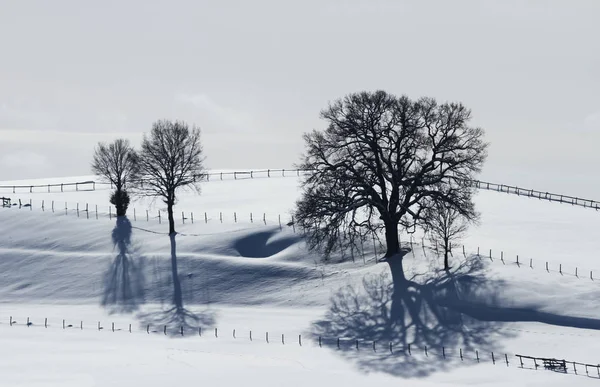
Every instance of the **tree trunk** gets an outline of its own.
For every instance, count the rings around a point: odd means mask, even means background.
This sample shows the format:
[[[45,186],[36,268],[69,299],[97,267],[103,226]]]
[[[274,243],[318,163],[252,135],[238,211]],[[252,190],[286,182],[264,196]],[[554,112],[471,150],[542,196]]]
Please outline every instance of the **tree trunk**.
[[[394,256],[400,252],[400,247],[398,233],[398,223],[393,221],[385,221],[385,228],[386,248],[387,248],[385,256],[387,258]]]
[[[169,234],[170,236],[175,234],[175,224],[173,212],[173,204],[169,203],[167,203],[167,207],[169,226]]]
[[[183,305],[181,285],[179,278],[177,263],[176,248],[175,234],[171,232],[170,236],[171,252],[171,263],[173,284],[174,288],[174,292],[173,301],[175,306],[178,310],[183,309]]]
[[[444,270],[449,270],[449,254],[450,248],[449,241],[450,240],[446,239],[444,241]]]
[[[117,217],[125,216],[126,214],[126,210],[124,205],[121,200],[117,200],[116,205]]]
[[[391,300],[390,315],[390,323],[394,326],[397,324],[403,324],[405,317],[405,311],[403,303],[403,297],[407,288],[407,281],[403,270],[402,257],[399,255],[387,260],[391,270],[393,286],[393,291]]]

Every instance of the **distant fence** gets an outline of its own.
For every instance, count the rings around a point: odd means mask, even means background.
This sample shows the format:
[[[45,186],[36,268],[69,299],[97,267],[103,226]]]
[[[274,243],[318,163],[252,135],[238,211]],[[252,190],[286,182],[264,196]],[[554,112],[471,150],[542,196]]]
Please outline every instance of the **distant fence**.
[[[568,195],[558,194],[513,186],[476,180],[472,180],[471,183],[474,188],[499,192],[520,196],[553,202],[564,203],[591,209],[600,210],[600,201],[586,199]],[[205,175],[206,181],[223,180],[233,177],[234,180],[250,179],[262,177],[264,178],[279,177],[299,177],[311,172],[311,170],[295,169],[267,169],[242,171],[210,172]],[[57,192],[64,192],[74,187],[74,191],[93,191],[97,189],[97,186],[103,186],[107,188],[112,188],[112,184],[107,182],[90,180],[88,181],[52,184],[24,185],[6,185],[0,186],[0,190],[12,190],[13,193],[17,193],[17,190],[26,190],[30,193],[34,193],[34,189],[43,190],[48,193]]]
[[[564,203],[579,206],[586,208],[591,208],[596,210],[600,210],[600,202],[594,200],[575,197],[571,196],[539,191],[531,189],[526,189],[513,186],[473,180],[472,183],[475,188],[480,189],[501,192],[514,195],[521,196],[554,202]]]

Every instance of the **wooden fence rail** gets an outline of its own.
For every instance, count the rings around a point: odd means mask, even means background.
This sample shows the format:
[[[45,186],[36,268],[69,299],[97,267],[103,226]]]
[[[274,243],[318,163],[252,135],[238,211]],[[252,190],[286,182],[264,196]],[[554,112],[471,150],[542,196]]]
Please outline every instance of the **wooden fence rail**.
[[[553,202],[564,203],[591,209],[600,210],[600,201],[576,197],[562,194],[558,194],[513,186],[477,180],[473,180],[469,182],[473,187],[482,190],[487,190]],[[302,175],[309,174],[312,170],[294,169],[270,169],[220,172],[210,172],[198,177],[207,181],[213,179],[222,180],[227,176],[232,176],[234,180],[261,177],[266,177],[268,178],[277,176],[286,177],[298,177]],[[107,182],[90,180],[88,181],[53,184],[29,185],[6,185],[0,186],[0,189],[10,189],[14,193],[19,189],[26,189],[33,193],[34,188],[46,188],[48,193],[53,188],[60,187],[60,191],[64,192],[65,187],[75,187],[75,191],[86,190],[96,190],[97,185],[113,186]]]

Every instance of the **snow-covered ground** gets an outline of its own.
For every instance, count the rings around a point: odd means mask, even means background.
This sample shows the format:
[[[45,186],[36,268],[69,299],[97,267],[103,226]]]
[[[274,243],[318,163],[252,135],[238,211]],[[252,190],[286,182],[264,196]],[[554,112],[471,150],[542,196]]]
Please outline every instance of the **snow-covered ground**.
[[[217,385],[389,385],[408,382],[412,385],[564,385],[568,383],[598,383],[597,368],[570,370],[567,375],[534,368],[530,361],[522,369],[515,354],[559,358],[596,365],[600,360],[600,265],[597,261],[596,227],[600,214],[593,210],[493,192],[480,192],[475,200],[482,215],[481,226],[472,229],[463,244],[454,251],[452,276],[442,273],[434,250],[418,237],[401,236],[407,251],[404,262],[407,279],[393,283],[403,296],[393,301],[389,265],[375,262],[382,247],[368,243],[344,263],[323,263],[318,256],[305,250],[301,231],[287,225],[294,202],[299,197],[298,177],[275,175],[269,179],[261,175],[252,179],[213,178],[202,185],[202,194],[183,193],[178,206],[176,249],[184,309],[173,309],[172,253],[165,216],[161,202],[135,202],[130,209],[128,222],[109,217],[107,187],[51,189],[0,189],[0,194],[26,206],[0,209],[0,385],[14,386],[27,385],[128,385],[160,386],[177,381]],[[0,186],[64,183],[94,179],[86,176],[21,182],[0,182]],[[406,319],[392,319],[399,311]]]

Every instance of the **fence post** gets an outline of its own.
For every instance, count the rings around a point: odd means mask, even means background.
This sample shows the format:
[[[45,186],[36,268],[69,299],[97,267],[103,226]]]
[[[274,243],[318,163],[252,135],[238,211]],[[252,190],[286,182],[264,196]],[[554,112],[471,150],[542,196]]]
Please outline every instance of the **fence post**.
[[[109,219],[112,219],[112,210],[110,205],[109,208]]]
[[[193,225],[194,221],[193,212],[191,212],[191,222]]]
[[[98,207],[99,206],[95,205],[95,214],[97,220],[98,218]]]
[[[160,210],[158,210],[158,214],[159,224],[161,224],[161,215]]]
[[[76,208],[77,212],[77,216],[79,217],[79,203],[77,202]]]
[[[295,223],[293,215],[292,214],[291,221],[293,229],[294,234],[296,232],[295,229]]]
[[[253,223],[253,216],[251,211],[250,216],[251,223]]]
[[[222,223],[223,222],[222,213],[221,211],[219,214],[220,222]]]
[[[546,260],[546,268],[547,272],[549,272],[548,263]]]
[[[266,213],[263,213],[263,222],[266,226]]]
[[[269,339],[268,332],[266,332],[266,342],[269,343]]]
[[[282,230],[281,217],[280,213],[278,216],[279,228],[280,226],[280,231]]]
[[[478,353],[478,350],[476,350],[476,359],[479,364],[480,360]]]
[[[134,206],[133,211],[134,217],[134,221],[136,221],[136,210]]]
[[[530,257],[530,268],[534,268],[532,266],[532,260]]]
[[[185,220],[184,213],[182,210],[182,224],[185,224]]]
[[[377,256],[377,252],[375,239],[375,235],[376,234],[372,233],[372,237],[374,249],[374,255],[375,253],[374,259],[375,257],[375,262],[378,263],[377,260],[378,262]]]
[[[508,367],[509,366],[509,362],[508,359],[507,354],[505,354],[505,358],[507,366]]]
[[[502,264],[506,264],[504,262],[503,255],[503,251],[501,251],[501,261],[504,263]]]
[[[54,200],[52,200],[52,211],[54,214]]]
[[[86,204],[86,210],[85,208],[86,214],[86,218],[89,219],[89,206],[87,202]]]
[[[491,352],[493,364],[495,365],[495,359],[494,354],[495,353]]]
[[[237,223],[237,216],[235,211],[234,214],[234,222]]]
[[[300,334],[299,337],[299,346],[302,346],[302,338]]]
[[[149,221],[149,212],[150,211],[146,210],[147,220],[148,223]]]
[[[576,266],[575,274],[577,278],[578,276],[578,268]]]
[[[520,267],[519,261],[519,257],[517,254],[516,258],[516,262],[519,267]]]
[[[489,257],[491,261],[493,261],[492,256],[492,250],[490,249],[489,253]]]
[[[45,202],[46,201],[42,200],[42,206],[41,206],[43,211],[45,211]]]

